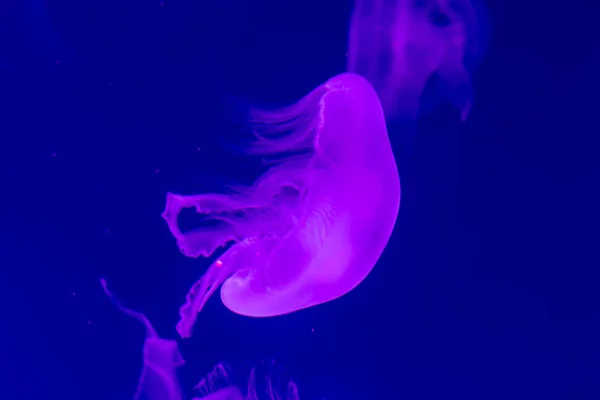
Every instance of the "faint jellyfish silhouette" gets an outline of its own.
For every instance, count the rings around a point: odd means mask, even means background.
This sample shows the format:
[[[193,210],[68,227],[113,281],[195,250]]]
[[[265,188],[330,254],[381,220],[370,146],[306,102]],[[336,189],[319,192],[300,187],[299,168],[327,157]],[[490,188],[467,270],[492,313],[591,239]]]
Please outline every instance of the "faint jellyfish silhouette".
[[[159,337],[157,333],[145,315],[139,312],[124,307],[114,295],[109,291],[105,280],[101,278],[100,282],[104,290],[116,307],[125,314],[141,322],[146,327],[146,336],[143,348],[143,367],[136,391],[133,399],[164,400],[180,400],[184,399],[180,386],[176,372],[177,368],[181,367],[185,362],[179,351],[176,341],[163,339]]]
[[[137,389],[133,397],[134,400],[144,399],[153,400],[182,400],[186,398],[183,393],[176,372],[185,362],[178,349],[177,342],[173,340],[161,339],[145,315],[139,312],[124,307],[119,301],[109,290],[105,280],[101,278],[100,282],[105,292],[116,307],[125,314],[141,322],[146,327],[146,337],[143,350],[143,366]],[[283,380],[281,374],[274,374],[273,361],[252,368],[244,395],[233,379],[229,367],[223,363],[217,364],[207,376],[202,379],[194,388],[194,400],[299,400],[297,386],[292,380]]]
[[[400,185],[398,171],[387,133],[383,112],[376,92],[364,78],[352,73],[344,73],[325,82],[295,104],[279,110],[255,111],[251,115],[256,141],[246,150],[250,155],[271,157],[273,164],[250,188],[239,188],[232,194],[205,194],[185,196],[169,193],[163,216],[183,253],[189,257],[210,256],[220,247],[235,243],[210,266],[202,278],[193,285],[181,310],[177,330],[182,337],[190,337],[197,314],[220,285],[222,302],[232,311],[246,316],[261,317],[281,315],[336,299],[356,287],[370,272],[387,244],[399,211]],[[183,208],[192,208],[208,219],[218,222],[217,227],[203,228],[182,232],[178,224],[178,217]]]
[[[478,0],[356,0],[350,26],[347,70],[361,75],[371,82],[380,97],[383,109],[387,119],[414,118],[419,110],[435,107],[441,100],[448,101],[460,109],[463,121],[468,117],[472,103],[471,74],[477,60],[482,56],[487,40],[487,20],[484,5]],[[427,96],[422,96],[426,86],[433,78],[437,87]]]

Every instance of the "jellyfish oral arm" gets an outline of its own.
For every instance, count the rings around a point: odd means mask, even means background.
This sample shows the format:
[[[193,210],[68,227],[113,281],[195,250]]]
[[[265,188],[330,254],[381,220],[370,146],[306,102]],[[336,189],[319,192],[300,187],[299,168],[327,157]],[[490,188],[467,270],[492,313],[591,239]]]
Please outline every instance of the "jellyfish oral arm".
[[[182,338],[186,338],[190,337],[198,314],[212,295],[219,287],[223,281],[231,275],[232,271],[223,268],[221,260],[218,260],[210,266],[208,270],[192,287],[189,291],[186,297],[186,302],[180,307],[180,319],[176,327],[177,331]]]

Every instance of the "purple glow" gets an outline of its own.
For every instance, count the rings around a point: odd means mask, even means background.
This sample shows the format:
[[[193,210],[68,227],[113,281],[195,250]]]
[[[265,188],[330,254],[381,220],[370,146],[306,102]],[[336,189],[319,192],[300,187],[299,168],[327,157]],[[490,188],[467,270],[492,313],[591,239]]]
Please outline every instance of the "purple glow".
[[[210,256],[219,248],[233,242],[233,246],[211,265],[202,278],[193,285],[180,311],[181,319],[176,328],[182,337],[190,337],[197,314],[221,283],[221,298],[226,307],[239,314],[256,317],[281,315],[329,301],[348,293],[368,275],[387,244],[398,214],[400,199],[400,180],[388,136],[381,104],[373,88],[364,78],[352,73],[345,73],[330,79],[296,103],[283,109],[253,112],[252,119],[256,140],[247,150],[249,155],[274,157],[273,166],[249,188],[240,189],[234,194],[168,195],[163,216],[183,253],[189,257]],[[181,209],[194,207],[197,213],[218,222],[219,226],[182,232],[177,222]]]
[[[424,101],[435,103],[435,96],[444,96],[461,110],[463,120],[467,118],[472,101],[470,72],[464,62],[480,57],[485,40],[483,7],[476,8],[471,0],[356,0],[351,22],[348,52],[348,71],[360,74],[370,81],[379,94],[386,118],[414,117]],[[428,81],[435,74],[441,87],[433,98],[423,99],[421,95]]]

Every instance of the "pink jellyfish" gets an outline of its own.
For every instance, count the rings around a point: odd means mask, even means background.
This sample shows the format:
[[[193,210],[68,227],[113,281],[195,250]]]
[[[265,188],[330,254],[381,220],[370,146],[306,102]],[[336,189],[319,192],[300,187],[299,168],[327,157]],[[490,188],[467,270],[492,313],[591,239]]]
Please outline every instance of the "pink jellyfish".
[[[471,2],[480,0],[356,0],[350,27],[347,70],[361,75],[370,81],[379,95],[387,118],[414,117],[423,103],[436,103],[432,98],[423,99],[422,94],[430,78],[435,75],[440,86],[436,95],[444,96],[460,109],[463,120],[468,116],[472,100],[469,69],[471,62],[481,55],[485,40],[485,10],[480,4]]]
[[[181,318],[176,328],[182,337],[189,337],[197,314],[221,283],[221,301],[232,311],[246,316],[261,317],[281,315],[329,301],[348,293],[368,275],[383,251],[389,239],[399,211],[400,185],[398,171],[387,133],[383,112],[377,94],[368,81],[356,74],[345,73],[330,79],[293,105],[277,110],[253,112],[252,119],[256,140],[248,149],[248,154],[274,157],[272,167],[250,187],[238,190],[233,194],[168,195],[163,216],[183,253],[189,257],[210,256],[220,247],[234,243],[222,256],[216,259],[199,281],[193,285],[180,312]],[[194,207],[196,212],[216,222],[216,226],[181,232],[178,223],[178,217],[183,208]]]

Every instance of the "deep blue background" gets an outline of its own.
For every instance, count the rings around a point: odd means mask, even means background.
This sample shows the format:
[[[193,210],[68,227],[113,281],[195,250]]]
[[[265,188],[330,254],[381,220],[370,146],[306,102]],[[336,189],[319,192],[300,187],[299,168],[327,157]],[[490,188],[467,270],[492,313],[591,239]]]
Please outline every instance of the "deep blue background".
[[[209,262],[182,257],[160,216],[167,191],[190,193],[217,189],[222,182],[252,181],[261,167],[234,157],[223,144],[240,133],[231,110],[237,102],[283,102],[295,100],[328,78],[344,70],[348,23],[352,4],[349,0],[229,0],[209,1],[167,0],[125,1],[28,0],[0,3],[0,141],[1,145],[0,336],[0,399],[126,399],[133,392],[140,366],[143,329],[110,307],[97,282],[103,275],[123,302],[146,313],[162,335],[172,338],[181,299]],[[389,127],[401,174],[403,198],[395,233],[377,266],[361,286],[338,301],[276,319],[248,319],[228,312],[214,296],[200,316],[194,337],[180,345],[188,363],[182,374],[186,389],[223,358],[246,366],[268,357],[280,359],[297,379],[303,399],[600,399],[600,297],[598,293],[597,160],[599,65],[593,10],[511,0],[488,3],[491,31],[487,56],[475,78],[476,102],[470,121],[461,125],[456,111],[443,106],[414,125]]]

